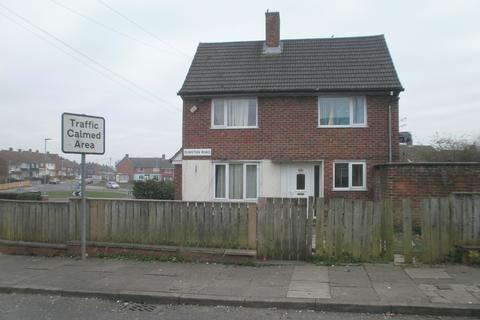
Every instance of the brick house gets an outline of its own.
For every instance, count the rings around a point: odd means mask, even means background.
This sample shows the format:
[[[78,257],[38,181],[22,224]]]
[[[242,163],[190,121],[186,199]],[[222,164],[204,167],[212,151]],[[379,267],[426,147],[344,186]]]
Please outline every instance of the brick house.
[[[124,158],[116,164],[116,182],[125,183],[135,181],[145,181],[151,179],[162,181],[172,181],[174,176],[174,168],[172,164],[169,160],[165,159],[165,154],[160,158],[157,157],[149,158],[129,157],[127,153]]]
[[[183,100],[183,125],[182,150],[172,159],[175,166],[176,198],[191,201],[232,200],[253,201],[259,197],[342,197],[364,199],[373,198],[373,165],[396,161],[399,157],[398,140],[398,97],[403,88],[399,80],[383,36],[287,40],[280,40],[280,18],[278,12],[266,12],[266,41],[252,41],[217,43],[200,43],[183,85],[178,94]]]

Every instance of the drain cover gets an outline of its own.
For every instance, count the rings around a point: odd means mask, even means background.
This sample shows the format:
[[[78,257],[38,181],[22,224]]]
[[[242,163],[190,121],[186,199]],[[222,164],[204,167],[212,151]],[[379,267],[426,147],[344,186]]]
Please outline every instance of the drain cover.
[[[124,312],[131,311],[150,312],[154,312],[157,308],[157,306],[155,305],[146,304],[138,303],[127,303],[121,307],[120,310],[120,311]]]

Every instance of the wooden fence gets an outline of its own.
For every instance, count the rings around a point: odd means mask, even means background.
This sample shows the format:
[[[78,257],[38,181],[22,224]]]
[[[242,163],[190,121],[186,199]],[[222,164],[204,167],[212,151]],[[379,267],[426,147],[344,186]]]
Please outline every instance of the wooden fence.
[[[6,190],[13,189],[30,187],[30,181],[20,181],[16,182],[0,184],[0,190]]]
[[[87,239],[90,241],[163,245],[192,246],[224,248],[254,248],[256,241],[249,239],[249,220],[256,220],[256,205],[244,203],[222,203],[136,200],[109,200],[87,199]],[[80,200],[72,200],[68,203],[62,203],[0,200],[0,239],[8,240],[62,243],[80,239]]]
[[[315,218],[315,237],[316,241],[315,250],[316,254],[325,257],[352,257],[365,259],[376,258],[381,256],[392,257],[393,239],[392,204],[388,201],[383,201],[375,202],[356,200],[333,199],[326,203],[321,199],[316,199],[313,203]]]
[[[312,212],[308,206],[308,200],[304,198],[261,198],[258,202],[257,241],[257,257],[262,258],[292,260],[304,260],[312,254]]]
[[[49,202],[26,201],[0,200],[0,239],[4,240],[55,243],[59,244],[71,240],[68,227],[70,218],[69,203]]]
[[[352,200],[334,199],[325,204],[321,199],[316,199],[314,203],[315,220],[316,224],[315,231],[316,241],[315,254],[325,257],[339,257],[344,256],[362,259],[366,261],[382,257],[391,262],[394,254],[404,255],[406,262],[419,261],[431,263],[452,259],[459,245],[480,245],[480,194],[471,194],[465,193],[443,198],[429,198],[422,201],[420,208],[414,207],[409,199],[402,199],[400,206],[393,206],[392,201],[379,201],[373,202]],[[413,215],[419,216],[421,224],[420,230],[413,225],[412,220]],[[394,231],[393,222],[394,215],[400,223],[399,228]]]
[[[423,200],[420,208],[422,225],[422,238],[424,247],[422,256],[420,258],[425,262],[432,262],[444,260],[446,256],[454,256],[457,245],[480,245],[480,194],[459,193],[447,198],[432,198]],[[411,250],[411,246],[405,245],[404,248],[408,261],[412,255]],[[405,238],[409,238],[407,224],[404,228]],[[409,212],[404,210],[404,216],[408,216]]]
[[[420,208],[414,208],[409,199],[404,199],[399,206],[394,207],[390,201],[368,201],[333,199],[328,202],[318,199],[260,198],[257,203],[183,202],[175,201],[133,200],[87,199],[87,237],[89,241],[222,248],[257,249],[257,256],[262,259],[306,260],[313,254],[325,257],[346,257],[358,258],[366,261],[380,257],[390,261],[395,253],[404,255],[407,262],[418,260],[425,262],[441,261],[446,256],[454,254],[456,245],[480,245],[480,194],[457,194],[447,198],[424,199]],[[80,238],[80,200],[74,200],[64,203],[0,200],[0,239],[4,240],[55,243],[63,243]],[[421,220],[421,230],[412,226],[412,217],[415,213]],[[402,222],[400,227],[394,230],[393,221],[394,214]]]

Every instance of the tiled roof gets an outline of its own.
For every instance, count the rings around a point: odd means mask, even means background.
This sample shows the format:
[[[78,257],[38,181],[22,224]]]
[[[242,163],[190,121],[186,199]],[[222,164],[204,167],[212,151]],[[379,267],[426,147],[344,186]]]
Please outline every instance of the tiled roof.
[[[231,93],[282,92],[312,92],[378,90],[403,90],[396,72],[383,35],[361,37],[283,40],[283,50],[281,54],[263,54],[263,41],[232,42],[220,43],[200,43],[183,85],[178,94],[182,96]]]
[[[152,168],[169,169],[173,169],[173,166],[171,162],[167,159],[161,158],[129,158],[135,168]]]

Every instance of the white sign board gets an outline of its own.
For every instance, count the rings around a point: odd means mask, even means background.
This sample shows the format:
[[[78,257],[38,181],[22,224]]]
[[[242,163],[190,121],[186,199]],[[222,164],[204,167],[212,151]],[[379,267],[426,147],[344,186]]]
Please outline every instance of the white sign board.
[[[62,150],[64,153],[95,154],[105,154],[105,119],[101,117],[68,113],[62,113]]]
[[[183,151],[183,155],[186,156],[211,156],[211,149],[209,148],[207,149],[184,149]]]

